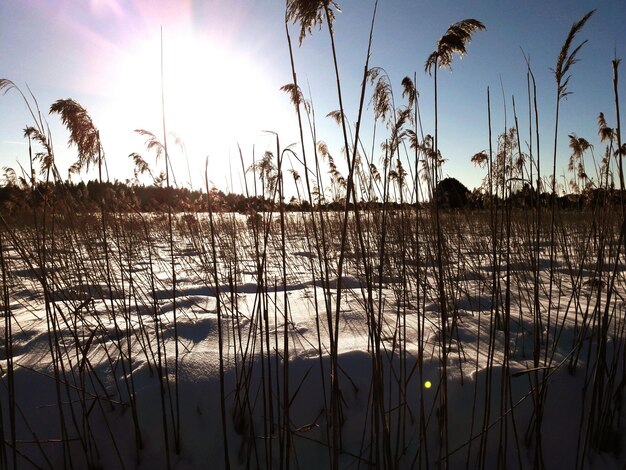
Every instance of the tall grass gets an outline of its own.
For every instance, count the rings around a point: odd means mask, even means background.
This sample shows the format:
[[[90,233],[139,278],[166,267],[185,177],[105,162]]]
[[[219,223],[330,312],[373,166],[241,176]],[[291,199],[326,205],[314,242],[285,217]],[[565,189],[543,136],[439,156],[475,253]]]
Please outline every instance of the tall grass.
[[[276,147],[260,156],[239,151],[246,196],[262,196],[269,203],[265,211],[223,212],[206,162],[204,211],[176,214],[172,202],[156,213],[139,213],[132,196],[114,202],[109,194],[101,194],[96,215],[85,202],[64,191],[47,127],[36,102],[5,79],[0,88],[21,93],[33,121],[24,134],[30,145],[30,174],[10,182],[28,191],[30,214],[10,221],[0,213],[0,266],[2,277],[2,398],[0,405],[0,467],[13,468],[176,466],[203,454],[203,465],[264,468],[357,467],[382,468],[523,468],[530,463],[540,469],[554,462],[549,443],[555,430],[562,382],[573,384],[572,413],[580,428],[568,464],[583,469],[604,451],[623,457],[623,390],[626,379],[623,254],[626,249],[617,60],[613,60],[615,130],[602,113],[598,126],[607,150],[594,178],[585,173],[586,141],[572,133],[572,180],[582,203],[574,210],[559,210],[556,161],[560,103],[568,91],[569,72],[582,45],[569,49],[592,12],[572,27],[556,63],[557,94],[552,175],[541,173],[536,82],[527,64],[528,137],[511,97],[514,125],[509,125],[508,99],[503,92],[504,123],[494,139],[491,92],[487,89],[486,147],[471,159],[487,169],[475,208],[449,209],[441,185],[444,161],[440,151],[437,70],[450,65],[455,53],[463,55],[474,32],[485,28],[477,19],[454,23],[440,38],[425,67],[434,74],[434,120],[431,137],[423,129],[416,75],[401,81],[403,104],[397,103],[393,82],[382,68],[369,65],[378,4],[374,4],[354,126],[349,122],[334,35],[335,2],[288,1],[284,25],[293,81],[282,87],[294,106],[300,145],[283,147],[278,133],[272,133]],[[294,22],[301,42],[316,26],[327,26],[339,109],[335,113],[345,166],[339,165],[318,135],[315,108],[300,88],[291,38]],[[74,172],[95,164],[102,183],[107,165],[98,130],[83,106],[72,100],[59,100],[51,107],[68,129],[78,156]],[[162,181],[171,195],[176,184],[168,148],[164,94],[162,140],[147,130],[138,131],[157,158],[152,166],[137,153],[131,154],[137,173],[164,174]],[[289,173],[298,197],[309,203],[302,212],[288,212],[285,201]],[[22,394],[30,381],[43,384],[45,398]],[[37,327],[41,327],[44,349],[26,350]],[[616,195],[609,182],[618,174],[620,213],[614,211]],[[370,146],[363,141],[368,118],[375,132]],[[40,413],[54,426],[52,431],[41,424]],[[374,108],[367,113],[368,92]],[[197,427],[208,435],[191,435]]]

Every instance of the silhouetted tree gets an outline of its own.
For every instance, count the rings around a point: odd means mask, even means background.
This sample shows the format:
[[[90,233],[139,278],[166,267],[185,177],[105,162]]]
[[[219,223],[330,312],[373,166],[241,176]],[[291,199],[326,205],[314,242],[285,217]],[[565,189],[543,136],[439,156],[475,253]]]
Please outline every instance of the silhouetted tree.
[[[468,203],[468,197],[470,193],[469,189],[459,181],[457,179],[448,177],[440,181],[437,186],[435,192],[435,197],[441,208],[442,207],[455,209],[465,207]]]

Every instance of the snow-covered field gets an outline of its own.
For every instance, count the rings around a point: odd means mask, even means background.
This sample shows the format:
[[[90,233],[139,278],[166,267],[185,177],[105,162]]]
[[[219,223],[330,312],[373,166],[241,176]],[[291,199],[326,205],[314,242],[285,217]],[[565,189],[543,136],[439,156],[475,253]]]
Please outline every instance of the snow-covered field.
[[[234,214],[218,214],[213,233],[207,215],[176,216],[171,254],[166,216],[109,214],[105,233],[97,216],[78,216],[38,230],[22,227],[2,231],[3,314],[0,355],[3,461],[18,468],[225,468],[227,455],[231,468],[373,468],[608,468],[622,468],[626,460],[623,400],[625,373],[624,263],[617,258],[619,229],[612,221],[599,228],[573,213],[558,221],[553,254],[546,232],[537,246],[524,214],[515,214],[510,234],[490,232],[489,213],[448,214],[444,221],[441,264],[437,254],[437,238],[428,214],[392,213],[365,212],[360,235],[351,223],[340,282],[338,278],[341,214],[325,213],[323,231],[314,231],[310,214],[287,214],[284,246],[277,215],[256,219]]]

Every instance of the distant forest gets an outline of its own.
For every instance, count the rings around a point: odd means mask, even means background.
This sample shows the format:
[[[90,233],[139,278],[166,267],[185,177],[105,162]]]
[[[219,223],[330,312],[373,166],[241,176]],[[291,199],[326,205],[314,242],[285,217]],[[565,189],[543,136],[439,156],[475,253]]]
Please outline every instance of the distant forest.
[[[160,212],[170,207],[174,212],[204,212],[210,209],[217,212],[237,212],[242,213],[274,211],[278,209],[278,202],[260,195],[248,196],[212,189],[209,198],[205,192],[183,188],[169,188],[158,186],[140,186],[106,182],[91,181],[87,182],[38,183],[31,187],[24,185],[8,184],[0,187],[0,208],[5,216],[17,216],[32,208],[42,207],[45,201],[62,201],[74,210],[89,212],[98,210],[103,201],[107,209],[114,211]],[[513,208],[536,207],[537,201],[544,207],[550,207],[551,193],[544,192],[538,197],[532,186],[525,184],[512,194],[508,201],[496,196],[491,197],[479,189],[469,190],[455,178],[447,178],[440,181],[434,194],[443,209],[487,209],[493,200],[499,207],[509,202]],[[626,196],[615,189],[591,189],[580,194],[568,194],[558,197],[557,206],[562,209],[575,210],[612,204],[619,205]],[[299,211],[311,209],[309,201],[292,198],[288,201],[282,201],[286,210]],[[342,210],[346,207],[343,198],[332,201],[321,201],[322,210]],[[361,201],[361,207],[371,209],[383,207],[382,201]],[[399,203],[387,202],[388,206],[399,208]],[[415,204],[404,204],[406,208]],[[429,202],[421,202],[424,207]]]

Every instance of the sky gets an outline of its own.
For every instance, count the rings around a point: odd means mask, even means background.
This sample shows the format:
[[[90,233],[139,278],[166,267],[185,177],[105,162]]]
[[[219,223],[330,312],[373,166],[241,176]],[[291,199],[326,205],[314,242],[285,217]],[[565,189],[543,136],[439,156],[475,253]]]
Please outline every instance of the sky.
[[[163,43],[163,84],[166,128],[184,141],[184,150],[167,134],[178,186],[202,187],[206,166],[209,184],[225,191],[243,192],[241,150],[245,169],[266,151],[276,151],[275,132],[282,148],[299,142],[297,120],[288,96],[279,88],[292,81],[284,22],[285,2],[276,0],[83,0],[0,0],[0,77],[13,81],[32,102],[30,91],[50,127],[57,165],[62,176],[76,159],[76,150],[67,146],[68,133],[57,115],[48,115],[49,106],[58,99],[73,98],[88,110],[101,135],[110,178],[124,181],[134,176],[129,154],[137,152],[152,164],[156,156],[145,149],[144,139],[134,131],[143,128],[162,138],[161,77],[161,36]],[[471,165],[470,156],[489,147],[486,95],[490,88],[493,138],[514,124],[512,101],[515,97],[523,148],[529,139],[526,53],[537,81],[541,139],[540,150],[544,163],[552,160],[556,91],[553,67],[570,26],[591,9],[598,8],[573,44],[587,40],[571,70],[570,95],[561,103],[557,173],[562,182],[569,156],[568,135],[574,133],[592,142],[597,157],[604,152],[597,136],[597,115],[604,111],[609,125],[616,126],[611,60],[626,56],[626,4],[623,0],[589,1],[442,0],[438,1],[380,0],[375,21],[370,67],[383,67],[392,82],[396,106],[403,105],[401,79],[415,74],[425,134],[433,134],[433,78],[424,72],[424,63],[449,25],[466,18],[479,19],[488,29],[475,33],[464,58],[455,57],[451,69],[439,72],[439,146],[445,160],[442,174],[459,179],[471,189],[480,185],[486,171]],[[341,131],[326,114],[339,108],[328,32],[325,26],[298,43],[298,26],[290,25],[299,84],[315,110],[318,139],[325,141],[342,170]],[[356,120],[374,1],[343,0],[334,27],[345,112],[352,127]],[[11,89],[0,97],[0,168],[28,168],[28,148],[22,130],[33,123],[21,95]],[[376,163],[383,155],[379,145],[386,131],[379,125],[374,133],[369,87],[361,139]],[[96,178],[94,172],[71,176],[74,182]],[[286,163],[303,174],[296,159]],[[626,87],[622,79],[619,88],[623,103]]]

